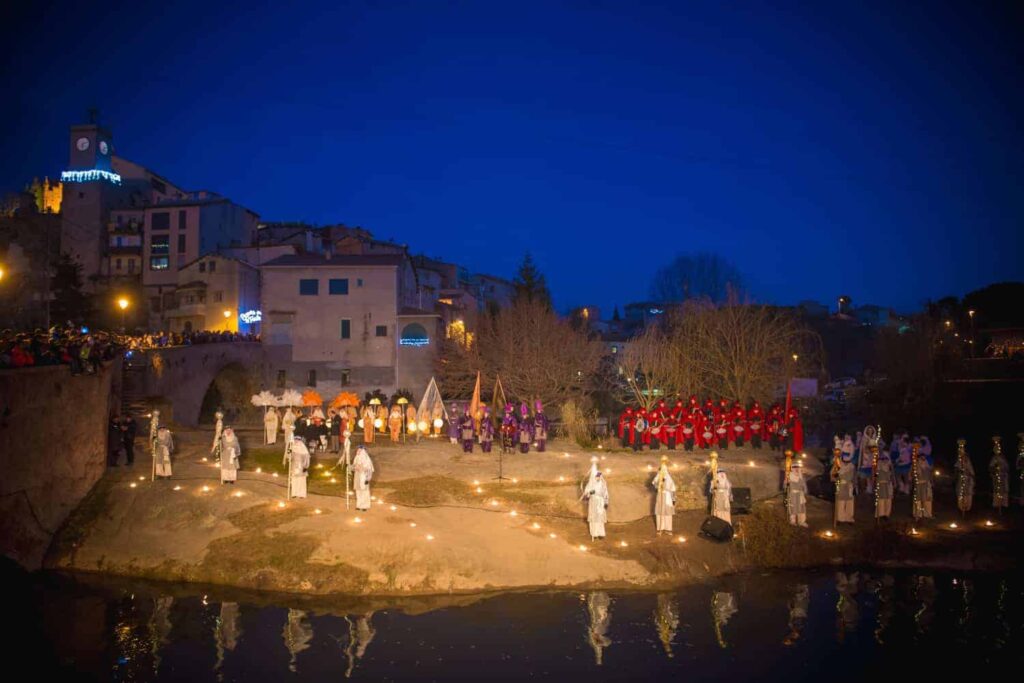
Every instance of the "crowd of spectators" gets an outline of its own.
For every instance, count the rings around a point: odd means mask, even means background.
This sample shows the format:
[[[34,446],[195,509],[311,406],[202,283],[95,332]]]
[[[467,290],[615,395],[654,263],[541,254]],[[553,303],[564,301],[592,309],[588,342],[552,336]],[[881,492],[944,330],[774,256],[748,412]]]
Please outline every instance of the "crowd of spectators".
[[[121,353],[128,351],[214,343],[249,341],[259,341],[258,335],[231,332],[203,331],[180,333],[161,333],[134,335],[127,335],[104,331],[92,332],[85,328],[68,325],[64,327],[53,327],[48,331],[38,329],[32,332],[17,332],[7,329],[0,332],[0,369],[61,365],[69,365],[74,374],[95,372],[102,362],[111,360]]]
[[[70,365],[74,374],[95,372],[101,363],[114,359],[123,347],[115,335],[104,332],[91,333],[81,328],[52,328],[48,331],[38,330],[31,332],[14,332],[7,330],[0,332],[0,368],[16,368],[58,365]]]
[[[144,349],[195,345],[213,343],[238,342],[259,342],[259,335],[245,333],[225,331],[191,331],[182,333],[158,332],[124,337],[127,348],[132,349]]]

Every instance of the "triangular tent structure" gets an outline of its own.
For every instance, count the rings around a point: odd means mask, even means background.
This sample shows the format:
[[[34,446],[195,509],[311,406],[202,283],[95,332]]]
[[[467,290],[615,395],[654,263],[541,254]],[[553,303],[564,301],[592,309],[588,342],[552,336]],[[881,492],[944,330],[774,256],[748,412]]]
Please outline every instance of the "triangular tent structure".
[[[417,414],[421,420],[428,419],[433,419],[438,415],[443,415],[444,419],[448,419],[447,411],[445,410],[443,401],[435,379],[432,377],[425,392],[417,410]]]

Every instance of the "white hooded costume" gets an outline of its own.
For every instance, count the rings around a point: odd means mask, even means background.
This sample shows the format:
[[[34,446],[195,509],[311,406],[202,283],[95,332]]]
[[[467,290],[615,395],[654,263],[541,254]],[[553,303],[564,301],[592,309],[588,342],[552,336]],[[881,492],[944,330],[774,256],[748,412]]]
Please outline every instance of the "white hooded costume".
[[[171,433],[166,427],[162,427],[157,430],[154,456],[155,460],[155,476],[170,478],[172,474],[171,454],[174,452],[173,438]]]
[[[731,524],[731,502],[732,498],[731,485],[724,470],[719,469],[716,476],[712,481],[710,485],[710,492],[712,501],[711,510],[711,514]]]
[[[284,458],[285,464],[289,464],[289,477],[290,497],[299,498],[307,498],[307,473],[310,463],[310,455],[307,447],[301,438],[293,437],[291,449],[286,451]]]
[[[237,479],[237,474],[239,467],[239,460],[241,453],[240,444],[237,437],[234,433],[232,428],[228,427],[223,430],[221,441],[220,457],[221,483],[234,483]]]
[[[808,489],[804,478],[800,461],[796,460],[792,465],[786,480],[786,500],[790,524],[796,526],[806,527],[806,506]]]
[[[353,484],[356,495],[356,510],[369,511],[371,503],[370,484],[374,470],[372,461],[366,448],[360,445],[357,449],[353,465]]]
[[[289,406],[286,410],[281,420],[282,427],[286,444],[290,443],[294,436],[294,431],[296,420],[296,416],[291,407]]]
[[[664,532],[672,533],[673,528],[673,517],[675,510],[676,486],[668,470],[667,466],[663,463],[652,481],[652,485],[657,489],[655,504],[656,528],[657,533]]]
[[[610,500],[607,484],[602,475],[597,469],[596,464],[592,464],[590,475],[583,494],[588,503],[587,518],[592,539],[605,538],[605,525],[607,521],[607,508]]]
[[[268,407],[264,416],[265,434],[265,442],[267,445],[276,443],[279,420],[278,414],[276,409],[272,407]]]

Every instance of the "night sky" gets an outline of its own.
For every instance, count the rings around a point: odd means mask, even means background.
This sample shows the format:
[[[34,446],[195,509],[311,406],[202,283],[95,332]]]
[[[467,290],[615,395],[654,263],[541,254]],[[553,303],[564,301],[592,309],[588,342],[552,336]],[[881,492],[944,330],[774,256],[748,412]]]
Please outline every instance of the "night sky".
[[[1024,278],[1024,93],[1020,75],[1024,21],[1016,3],[917,3],[918,9],[892,10],[890,2],[785,4],[442,2],[243,5],[235,12],[213,3],[168,2],[159,15],[137,2],[109,8],[106,3],[22,3],[5,17],[0,81],[4,95],[0,190],[14,190],[35,176],[58,175],[67,160],[67,128],[95,105],[114,134],[116,151],[191,189],[214,189],[270,219],[356,225],[475,270],[511,277],[524,253],[531,250],[549,281],[559,310],[576,304],[617,305],[646,297],[651,273],[681,250],[725,254],[745,275],[756,300],[784,304],[812,298],[833,305],[839,293],[909,312],[930,298],[963,293],[993,281]]]

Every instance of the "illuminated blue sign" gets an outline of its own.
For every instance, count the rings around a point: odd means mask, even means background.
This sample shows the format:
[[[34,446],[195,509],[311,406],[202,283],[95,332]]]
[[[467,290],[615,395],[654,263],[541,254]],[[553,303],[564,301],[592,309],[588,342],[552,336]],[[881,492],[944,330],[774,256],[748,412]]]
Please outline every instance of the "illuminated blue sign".
[[[421,347],[424,346],[429,345],[429,338],[402,338],[399,342],[400,345],[405,346]]]
[[[75,171],[65,171],[61,173],[61,181],[70,183],[85,182],[89,182],[101,180],[107,180],[116,185],[121,184],[121,176],[116,173],[104,170],[92,169],[93,170]]]
[[[650,308],[648,312],[652,315],[658,315],[664,313],[664,309],[656,308]]]
[[[258,310],[250,310],[240,314],[239,317],[243,323],[250,324],[261,322],[262,318],[262,313]]]

